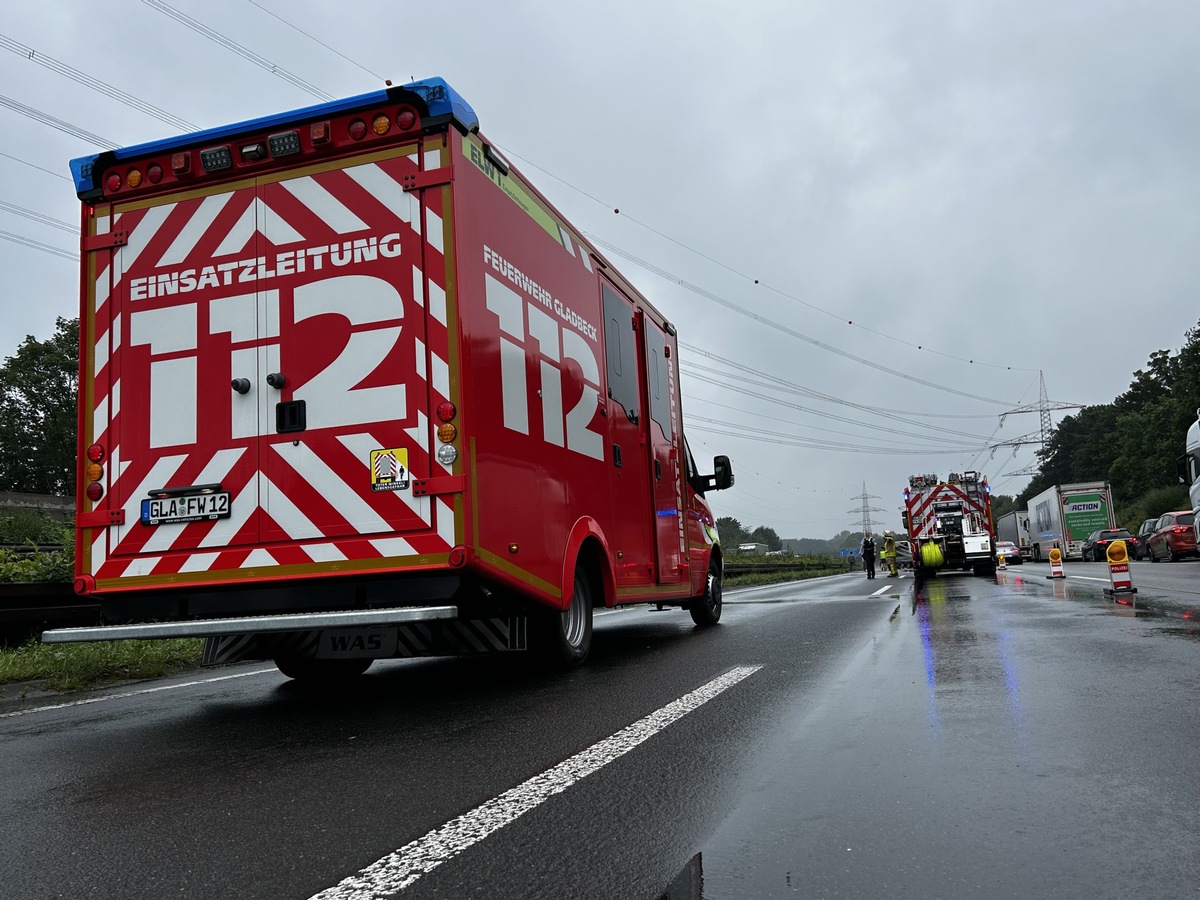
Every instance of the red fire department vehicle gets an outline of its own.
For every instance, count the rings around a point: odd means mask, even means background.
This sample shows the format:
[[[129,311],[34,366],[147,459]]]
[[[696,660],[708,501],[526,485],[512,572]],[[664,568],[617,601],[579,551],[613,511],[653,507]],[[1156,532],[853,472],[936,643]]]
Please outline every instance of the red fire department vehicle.
[[[972,571],[977,575],[994,575],[996,571],[995,534],[989,487],[986,478],[975,471],[952,473],[943,481],[935,474],[910,475],[908,487],[904,489],[905,523],[912,546],[914,568],[920,576],[931,576],[941,568]]]
[[[676,331],[480,134],[472,107],[439,78],[71,161],[82,210],[80,447],[76,590],[101,602],[103,626],[45,632],[45,642],[204,635],[206,664],[268,658],[294,678],[358,674],[377,658],[538,649],[561,664],[579,663],[590,650],[593,608],[643,602],[686,608],[698,625],[715,625],[721,614],[722,554],[705,494],[734,484],[729,460],[718,455],[712,475],[699,473],[683,437]]]

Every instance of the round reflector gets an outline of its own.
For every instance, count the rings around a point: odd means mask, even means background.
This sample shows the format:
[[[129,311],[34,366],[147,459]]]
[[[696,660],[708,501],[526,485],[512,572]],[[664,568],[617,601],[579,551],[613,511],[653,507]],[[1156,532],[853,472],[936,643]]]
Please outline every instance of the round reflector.
[[[160,182],[163,174],[163,170],[161,166],[157,164],[151,164],[147,170],[147,178],[151,183],[156,184]]]
[[[372,130],[377,135],[382,135],[387,133],[391,126],[391,120],[385,115],[377,115],[372,122]]]
[[[104,493],[104,489],[102,485],[97,482],[93,482],[87,486],[85,493],[89,500],[96,502],[100,500]]]
[[[401,130],[406,131],[412,128],[416,122],[416,114],[411,110],[407,109],[403,109],[398,112],[396,119],[397,126]]]
[[[348,126],[348,133],[351,138],[355,140],[361,140],[367,133],[367,126],[365,122],[360,119],[353,119]]]
[[[456,408],[454,404],[448,401],[444,401],[437,406],[436,411],[436,415],[439,420],[444,422],[448,422],[452,420],[456,414]]]
[[[455,425],[447,422],[440,425],[437,430],[437,438],[444,444],[453,441],[457,436],[457,429]]]

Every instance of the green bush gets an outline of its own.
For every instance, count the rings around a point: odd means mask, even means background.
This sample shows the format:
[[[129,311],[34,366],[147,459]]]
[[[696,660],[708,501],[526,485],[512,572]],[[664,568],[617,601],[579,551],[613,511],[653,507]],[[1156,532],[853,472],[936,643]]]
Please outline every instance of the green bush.
[[[72,527],[50,518],[22,511],[0,517],[0,543],[19,546],[0,548],[0,583],[47,582],[70,582],[74,574],[74,535]]]

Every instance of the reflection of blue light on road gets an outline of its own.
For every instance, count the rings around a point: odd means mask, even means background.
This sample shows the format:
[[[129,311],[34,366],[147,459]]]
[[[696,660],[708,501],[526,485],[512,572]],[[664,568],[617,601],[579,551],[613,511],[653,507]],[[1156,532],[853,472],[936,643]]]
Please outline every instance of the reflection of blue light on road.
[[[936,702],[934,660],[933,650],[930,631],[931,627],[930,610],[928,602],[918,602],[916,608],[919,631],[921,638],[929,692],[930,709],[929,713],[931,726],[940,727]]]
[[[1007,631],[1001,630],[997,632],[997,640],[998,650],[1008,696],[1009,706],[1015,720],[1020,722],[1023,718],[1020,702],[1019,692],[1020,692],[1015,669],[1009,650],[1009,637]]]

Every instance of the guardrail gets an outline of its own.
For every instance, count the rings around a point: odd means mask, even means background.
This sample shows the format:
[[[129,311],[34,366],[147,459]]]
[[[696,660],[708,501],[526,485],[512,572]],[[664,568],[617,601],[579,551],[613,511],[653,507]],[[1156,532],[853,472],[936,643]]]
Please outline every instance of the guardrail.
[[[845,561],[834,557],[829,557],[824,559],[812,560],[801,559],[762,561],[726,560],[724,566],[724,575],[729,576],[762,573],[773,573],[791,571],[802,571],[814,569],[846,568]]]
[[[48,623],[86,625],[100,623],[100,604],[93,601],[87,601],[75,594],[72,584],[67,582],[0,583],[0,639],[20,639],[29,633],[35,633]]]

